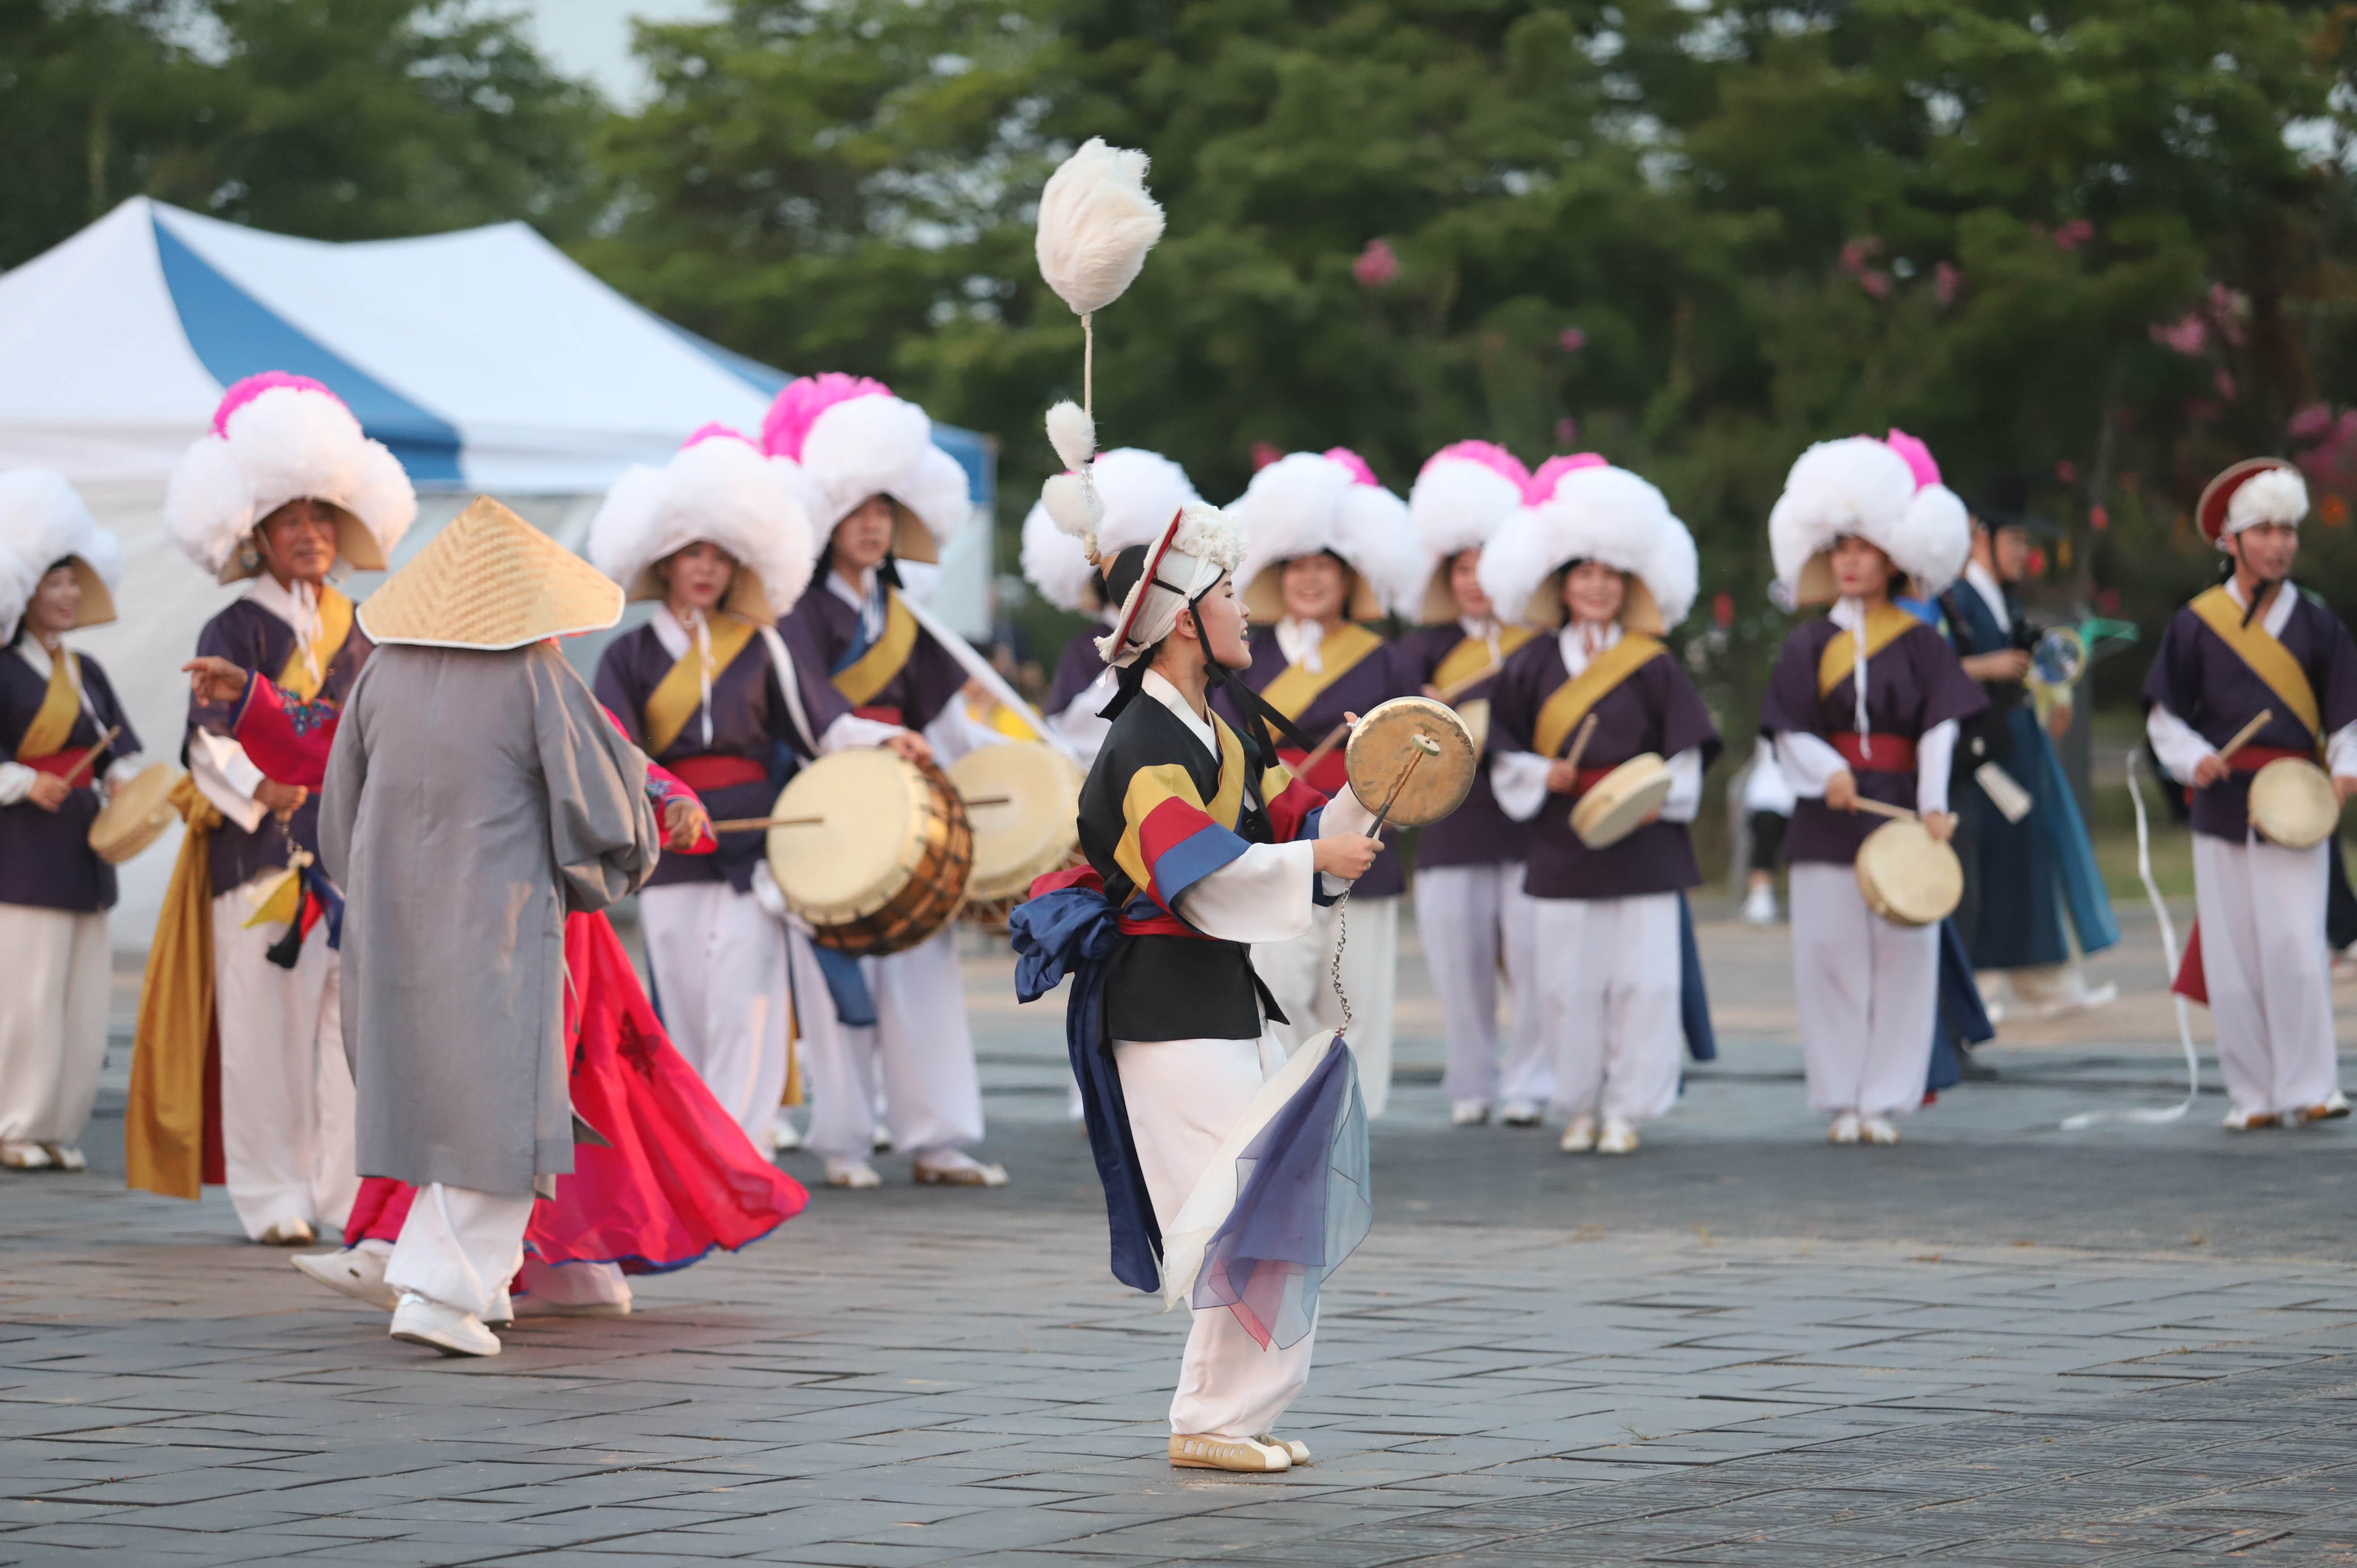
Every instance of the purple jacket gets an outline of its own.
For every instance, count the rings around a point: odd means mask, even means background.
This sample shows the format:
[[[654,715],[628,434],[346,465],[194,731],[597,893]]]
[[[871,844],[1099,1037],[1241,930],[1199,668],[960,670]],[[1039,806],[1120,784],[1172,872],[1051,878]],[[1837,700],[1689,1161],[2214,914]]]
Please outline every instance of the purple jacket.
[[[961,691],[970,677],[950,652],[920,628],[912,650],[899,671],[857,711],[863,715],[920,731],[931,724]],[[799,662],[804,643],[818,650],[819,669],[829,675],[850,662],[859,637],[859,612],[822,582],[814,580],[780,626],[781,630],[797,628],[788,641]]]
[[[1418,868],[1523,862],[1529,834],[1527,825],[1509,819],[1496,802],[1486,765],[1479,768],[1470,792],[1455,814],[1422,828],[1415,849]],[[1459,626],[1450,625],[1420,628],[1404,636],[1394,646],[1394,657],[1420,690],[1432,683],[1440,663],[1467,639]],[[1492,676],[1467,689],[1455,699],[1460,708],[1470,703],[1493,701],[1500,676]]]
[[[115,870],[89,849],[87,834],[104,800],[94,785],[114,759],[142,749],[100,664],[86,655],[77,658],[87,703],[73,723],[62,750],[80,751],[94,746],[107,727],[121,725],[123,733],[92,764],[63,805],[52,813],[25,800],[0,808],[0,903],[90,914],[107,909],[116,901]],[[0,650],[0,760],[12,758],[47,695],[48,680],[12,650]]]

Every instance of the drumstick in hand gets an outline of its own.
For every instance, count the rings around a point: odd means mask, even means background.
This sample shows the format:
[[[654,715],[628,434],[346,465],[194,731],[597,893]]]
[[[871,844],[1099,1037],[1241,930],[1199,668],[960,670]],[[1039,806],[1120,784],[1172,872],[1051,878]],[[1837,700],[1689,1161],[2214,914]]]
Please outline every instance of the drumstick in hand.
[[[121,726],[117,725],[110,728],[75,764],[63,778],[63,781],[69,789],[76,787],[85,771],[91,768],[99,752],[107,748],[121,733]]]
[[[1598,715],[1592,712],[1585,718],[1563,760],[1575,774],[1598,723]]]
[[[1479,684],[1490,679],[1502,669],[1502,661],[1493,660],[1481,669],[1468,676],[1433,693],[1434,699],[1445,703],[1453,705],[1457,698]]]
[[[2255,736],[2273,717],[2271,709],[2262,711],[2233,736],[2217,753],[2220,762],[2228,761]]]
[[[1854,810],[1896,820],[1917,821],[1921,818],[1917,811],[1904,807],[1889,804],[1861,795],[1855,798]]]

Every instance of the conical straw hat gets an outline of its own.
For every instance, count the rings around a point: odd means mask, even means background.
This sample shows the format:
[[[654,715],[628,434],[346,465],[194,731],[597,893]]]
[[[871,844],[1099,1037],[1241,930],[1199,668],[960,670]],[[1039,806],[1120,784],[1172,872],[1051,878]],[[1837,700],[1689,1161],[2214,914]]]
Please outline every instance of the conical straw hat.
[[[609,628],[620,618],[624,605],[623,589],[594,567],[489,497],[479,497],[413,559],[358,607],[361,623],[372,642],[499,650],[519,648],[544,639]]]

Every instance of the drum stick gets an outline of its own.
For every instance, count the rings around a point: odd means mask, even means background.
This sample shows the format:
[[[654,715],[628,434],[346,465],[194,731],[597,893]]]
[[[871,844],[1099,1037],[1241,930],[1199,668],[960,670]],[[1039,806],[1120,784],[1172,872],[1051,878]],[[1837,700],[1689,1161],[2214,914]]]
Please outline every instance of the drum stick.
[[[76,787],[84,772],[91,767],[99,752],[107,748],[121,733],[121,726],[117,725],[108,729],[99,741],[87,750],[64,777],[64,782],[69,789]]]
[[[1860,795],[1855,799],[1855,810],[1895,820],[1920,821],[1919,813],[1913,810],[1886,803]]]
[[[1305,780],[1328,754],[1349,735],[1351,726],[1347,722],[1340,724],[1306,757],[1300,765],[1290,769],[1295,779]]]
[[[964,798],[963,802],[968,808],[1013,804],[1013,796],[1003,794],[993,796]]]
[[[714,833],[757,831],[770,828],[823,824],[826,819],[821,816],[793,818],[771,817],[722,820],[710,822],[709,828]]]
[[[1494,660],[1480,670],[1434,693],[1435,700],[1453,706],[1457,698],[1483,682],[1488,680],[1502,669],[1502,661]]]
[[[1597,725],[1598,716],[1591,712],[1583,721],[1571,746],[1563,759],[1576,774],[1580,760]]]
[[[1372,839],[1378,838],[1399,794],[1418,764],[1426,757],[1438,757],[1441,749],[1437,742],[1421,733],[1411,736],[1411,751],[1407,764],[1388,792],[1383,805],[1366,836]]]
[[[2216,754],[2222,762],[2228,761],[2253,738],[2272,719],[2272,710],[2263,710],[2236,733]]]

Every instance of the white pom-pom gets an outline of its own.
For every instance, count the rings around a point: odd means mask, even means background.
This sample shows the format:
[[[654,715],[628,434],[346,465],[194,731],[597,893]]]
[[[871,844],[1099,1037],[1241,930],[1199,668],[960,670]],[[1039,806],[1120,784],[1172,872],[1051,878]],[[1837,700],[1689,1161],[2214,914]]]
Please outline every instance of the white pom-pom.
[[[1164,213],[1144,187],[1149,159],[1142,152],[1113,148],[1093,136],[1068,159],[1048,181],[1040,199],[1035,253],[1044,278],[1076,315],[1087,315],[1114,302],[1137,276],[1146,255],[1164,232]]]
[[[1092,541],[1103,518],[1103,505],[1088,478],[1086,468],[1078,471],[1052,476],[1042,485],[1041,503],[1059,530],[1084,542]]]
[[[1096,435],[1092,416],[1077,403],[1065,400],[1056,403],[1048,412],[1046,418],[1047,432],[1052,446],[1068,469],[1080,470],[1088,467],[1096,451]]]

